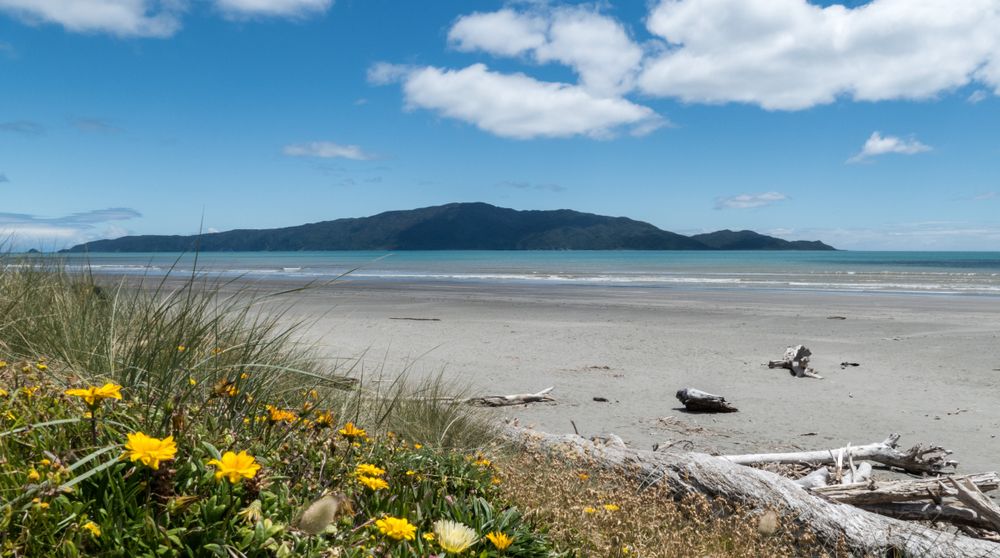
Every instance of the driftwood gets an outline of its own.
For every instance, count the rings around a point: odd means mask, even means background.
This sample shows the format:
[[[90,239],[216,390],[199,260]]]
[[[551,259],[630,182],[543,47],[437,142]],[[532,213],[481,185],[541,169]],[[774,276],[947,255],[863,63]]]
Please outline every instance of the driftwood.
[[[823,539],[829,541],[842,541],[859,554],[885,555],[895,549],[907,556],[918,556],[929,558],[1000,557],[1000,544],[950,533],[864,511],[856,507],[832,501],[814,494],[791,481],[774,473],[738,465],[728,460],[699,453],[666,451],[654,452],[599,444],[575,435],[552,435],[516,427],[508,427],[503,432],[507,438],[522,446],[569,459],[583,459],[595,465],[631,475],[647,484],[663,483],[679,496],[693,494],[722,497],[734,502],[756,507],[775,509],[796,519]]]
[[[974,510],[985,522],[993,531],[1000,532],[1000,509],[988,498],[982,492],[982,487],[968,478],[949,478],[948,480],[956,492],[956,498],[968,508]]]
[[[819,379],[823,379],[823,377],[816,373],[809,365],[809,361],[812,354],[810,350],[801,344],[796,346],[787,348],[781,360],[768,362],[768,368],[783,368],[789,370],[792,375],[798,377],[809,377]]]
[[[906,451],[897,450],[899,434],[891,434],[885,441],[866,445],[825,450],[783,453],[735,455],[719,456],[723,459],[742,465],[751,465],[771,463],[786,464],[827,464],[836,463],[838,454],[853,459],[868,460],[916,474],[932,473],[937,474],[958,465],[957,461],[945,459],[952,452],[941,447],[917,445]]]
[[[992,491],[1000,487],[1000,477],[995,471],[957,477],[897,480],[893,481],[860,483],[844,485],[835,485],[813,488],[813,492],[838,501],[859,506],[864,506],[888,503],[924,500],[933,500],[940,504],[942,497],[957,497],[958,491],[948,483],[969,483],[979,491]]]
[[[676,392],[676,397],[685,407],[688,411],[699,412],[735,412],[739,410],[729,404],[723,396],[716,395],[692,388],[686,388]]]
[[[495,395],[470,398],[464,401],[471,405],[490,407],[512,406],[538,402],[550,402],[555,400],[549,393],[554,389],[554,385],[536,393],[526,394],[502,395]]]

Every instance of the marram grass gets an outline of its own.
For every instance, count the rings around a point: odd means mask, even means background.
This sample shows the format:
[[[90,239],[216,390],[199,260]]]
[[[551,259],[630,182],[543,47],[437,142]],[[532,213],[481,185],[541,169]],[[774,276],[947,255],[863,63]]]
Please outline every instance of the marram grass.
[[[436,520],[459,521],[477,535],[468,556],[559,556],[540,528],[502,500],[493,467],[471,452],[489,441],[491,431],[465,407],[434,396],[441,390],[433,381],[411,387],[401,380],[351,384],[343,379],[350,371],[328,366],[297,340],[280,313],[258,311],[262,298],[248,291],[198,280],[99,285],[87,273],[73,274],[47,260],[12,262],[8,257],[0,271],[0,556],[432,556],[446,552],[431,534]],[[484,536],[497,531],[511,537],[513,544],[501,551]]]

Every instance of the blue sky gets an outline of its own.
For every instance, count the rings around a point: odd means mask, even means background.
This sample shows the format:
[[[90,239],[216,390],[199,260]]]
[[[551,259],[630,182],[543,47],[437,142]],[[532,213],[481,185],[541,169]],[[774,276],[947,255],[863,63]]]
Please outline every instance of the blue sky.
[[[186,234],[206,230],[275,227],[460,201],[481,201],[519,209],[570,209],[632,217],[681,233],[748,228],[792,239],[821,239],[845,249],[1000,249],[1000,0],[926,0],[918,10],[905,0],[819,4],[796,0],[669,0],[650,2],[398,2],[363,0],[0,0],[0,233],[24,247],[59,248],[85,240],[127,234]]]

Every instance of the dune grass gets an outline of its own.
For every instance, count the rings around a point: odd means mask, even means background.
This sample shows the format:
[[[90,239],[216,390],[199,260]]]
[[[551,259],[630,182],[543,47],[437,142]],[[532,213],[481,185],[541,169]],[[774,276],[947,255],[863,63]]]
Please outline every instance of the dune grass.
[[[88,272],[71,272],[54,260],[7,257],[0,273],[0,554],[23,556],[333,556],[426,556],[471,544],[464,552],[485,556],[549,556],[554,553],[542,530],[500,499],[494,467],[475,452],[489,443],[493,431],[468,407],[443,396],[440,379],[412,385],[399,378],[347,378],[351,371],[326,364],[315,352],[297,342],[297,325],[272,308],[260,310],[272,296],[198,277],[99,284]],[[465,540],[449,541],[464,529],[473,534]],[[462,525],[446,529],[445,519]]]

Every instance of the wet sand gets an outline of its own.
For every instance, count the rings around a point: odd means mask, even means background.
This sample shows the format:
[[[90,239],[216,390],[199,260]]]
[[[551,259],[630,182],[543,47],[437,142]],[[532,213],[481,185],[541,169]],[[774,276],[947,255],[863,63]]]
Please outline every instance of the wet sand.
[[[288,316],[309,321],[307,336],[318,343],[325,354],[356,364],[371,377],[381,371],[389,377],[405,369],[412,377],[442,373],[447,380],[478,394],[530,393],[553,385],[556,402],[490,411],[498,418],[513,418],[550,432],[573,432],[573,421],[582,434],[614,432],[635,447],[648,448],[655,443],[689,440],[697,451],[739,453],[801,448],[814,449],[880,441],[893,431],[902,434],[901,444],[936,443],[952,449],[962,471],[1000,470],[1000,297],[970,297],[609,287],[346,281],[295,295]],[[687,386],[727,396],[740,412],[714,415],[684,413],[673,394]],[[802,343],[813,351],[813,365],[826,379],[793,378],[785,371],[767,369],[765,362],[780,358],[786,346]],[[840,362],[858,362],[860,366],[841,369]]]

